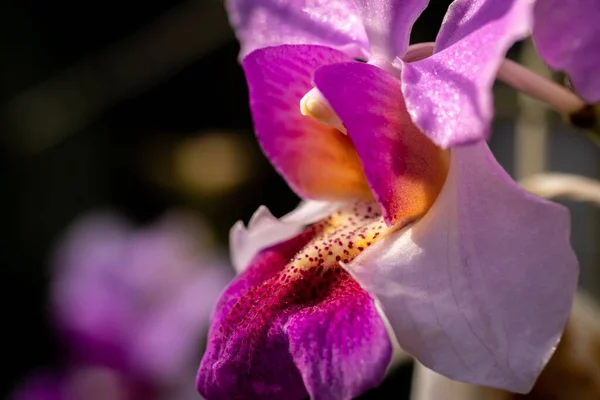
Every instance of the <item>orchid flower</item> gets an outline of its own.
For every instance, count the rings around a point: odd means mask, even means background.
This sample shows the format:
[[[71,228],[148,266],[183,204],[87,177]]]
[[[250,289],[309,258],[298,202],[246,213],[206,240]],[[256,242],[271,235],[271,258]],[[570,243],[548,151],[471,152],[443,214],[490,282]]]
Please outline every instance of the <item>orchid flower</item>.
[[[239,398],[350,399],[381,382],[389,361],[392,340],[426,366],[455,380],[527,393],[551,355],[565,326],[577,281],[578,265],[569,242],[569,217],[566,208],[534,196],[517,186],[496,162],[485,142],[493,109],[490,88],[507,47],[527,32],[530,1],[454,1],[442,26],[432,56],[421,59],[419,47],[407,50],[410,28],[427,1],[320,1],[230,0],[227,6],[240,40],[256,135],[266,155],[296,193],[308,201],[280,220],[261,207],[245,227],[239,222],[231,231],[231,256],[240,276],[223,292],[214,312],[206,350],[197,377],[198,390],[209,400]]]
[[[209,313],[220,291],[230,279],[230,273],[208,245],[208,234],[201,222],[186,213],[171,213],[150,228],[137,229],[121,217],[108,213],[97,213],[86,216],[72,225],[59,245],[53,262],[52,309],[57,324],[71,358],[63,368],[35,373],[22,383],[10,398],[16,400],[132,400],[153,399],[185,400],[198,399],[197,393],[187,379],[193,375],[193,364],[199,350],[200,339],[206,333]]]
[[[532,37],[540,55],[554,69],[564,71],[569,77],[576,92],[587,101],[593,103],[600,103],[600,78],[596,67],[600,61],[600,26],[598,22],[600,18],[600,2],[593,0],[537,0],[533,12],[534,19]]]
[[[108,213],[95,213],[77,221],[68,231],[57,250],[53,267],[53,280],[51,290],[52,310],[55,321],[75,364],[88,364],[108,367],[126,377],[129,381],[160,388],[182,385],[182,376],[193,376],[195,359],[200,353],[200,343],[206,332],[210,312],[220,292],[230,279],[230,267],[220,260],[208,246],[208,236],[201,222],[184,213],[171,213],[150,228],[138,229],[122,218]]]

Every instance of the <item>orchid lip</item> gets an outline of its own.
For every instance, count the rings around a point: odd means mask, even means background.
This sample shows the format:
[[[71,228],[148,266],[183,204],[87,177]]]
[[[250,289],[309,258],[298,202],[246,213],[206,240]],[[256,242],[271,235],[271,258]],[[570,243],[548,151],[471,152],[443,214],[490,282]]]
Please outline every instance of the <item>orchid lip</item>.
[[[340,266],[341,262],[349,262],[383,236],[387,231],[377,202],[344,203],[330,215],[307,227],[291,238],[263,250],[253,257],[248,268],[226,290],[214,313],[208,348],[199,370],[197,387],[206,398],[221,399],[236,398],[235,393],[248,393],[244,398],[303,398],[307,396],[317,399],[349,399],[380,383],[390,361],[391,353],[390,333],[372,297]],[[267,215],[262,211],[252,223],[262,225],[259,220]],[[319,369],[326,371],[324,376],[312,372]],[[338,390],[332,383],[341,380]],[[359,366],[355,361],[358,357],[361,361]]]

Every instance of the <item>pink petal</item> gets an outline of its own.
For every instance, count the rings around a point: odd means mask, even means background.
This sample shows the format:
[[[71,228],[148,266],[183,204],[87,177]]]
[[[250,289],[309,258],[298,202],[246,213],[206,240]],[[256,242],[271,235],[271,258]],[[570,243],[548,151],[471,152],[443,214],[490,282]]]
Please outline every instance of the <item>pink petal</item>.
[[[404,55],[409,43],[411,31],[414,23],[427,6],[429,0],[381,0],[377,1],[369,0],[356,0],[355,2],[362,18],[362,22],[364,26],[368,36],[371,49],[371,58],[382,58],[390,62],[392,62],[396,56],[400,56]]]
[[[435,204],[425,216],[411,227],[379,241],[348,265],[348,269],[364,288],[379,299],[401,346],[427,367],[456,380],[524,393],[530,390],[540,372],[554,351],[568,318],[578,277],[578,263],[569,242],[570,219],[565,207],[535,197],[516,185],[495,161],[484,141],[474,145],[452,149],[450,169],[447,180]]]
[[[344,124],[352,141],[358,152],[371,188],[382,208],[384,217],[389,225],[406,223],[424,214],[434,202],[445,180],[447,169],[447,154],[436,146],[413,125],[403,103],[400,82],[383,70],[367,64],[353,62],[336,64],[322,67],[315,73],[315,83]]]
[[[300,113],[300,100],[312,87],[312,75],[319,66],[351,60],[339,51],[320,46],[297,45],[273,47],[257,50],[244,59],[243,64],[248,82],[251,108],[257,136],[263,150],[277,170],[282,174],[292,189],[302,197],[320,200],[343,200],[360,198],[364,199],[372,198],[358,157],[349,138],[339,131]]]
[[[598,381],[600,364],[600,308],[594,299],[582,291],[577,291],[568,324],[559,346],[530,393],[524,399],[586,399],[590,400],[600,398],[600,386]],[[470,385],[448,379],[419,365],[414,378],[411,391],[411,398],[415,400],[437,400],[441,398],[447,398],[465,400],[478,400],[485,399],[508,400],[517,397],[509,393],[485,387]]]
[[[519,0],[457,0],[452,3],[437,38],[434,56],[412,63],[405,63],[401,70],[402,87],[408,111],[414,123],[435,143],[444,148],[476,141],[489,136],[489,127],[493,114],[492,86],[498,69],[509,47],[516,41],[526,36],[530,25],[530,15],[532,2]]]
[[[356,8],[351,0],[227,0],[226,4],[231,23],[241,44],[241,58],[259,48],[288,44],[311,44],[322,45],[344,51],[352,57],[364,58],[369,46],[367,37]]]
[[[598,74],[598,66],[600,62],[600,3],[596,0],[544,0],[536,2],[534,9],[534,23],[532,36],[535,44],[542,58],[554,69],[564,71],[570,78],[574,88],[584,99],[590,102],[600,102],[600,78]]]

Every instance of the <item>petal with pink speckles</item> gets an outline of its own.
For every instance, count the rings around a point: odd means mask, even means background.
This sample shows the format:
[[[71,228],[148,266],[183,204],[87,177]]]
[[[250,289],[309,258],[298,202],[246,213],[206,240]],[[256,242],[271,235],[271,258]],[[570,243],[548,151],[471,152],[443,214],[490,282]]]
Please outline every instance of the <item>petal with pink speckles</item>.
[[[341,216],[336,214],[317,228],[313,227],[294,238],[265,250],[255,257],[251,264],[223,294],[215,311],[208,341],[208,346],[198,373],[197,386],[202,395],[212,400],[237,398],[258,399],[301,399],[308,396],[314,399],[337,400],[351,399],[380,382],[390,361],[392,348],[384,322],[378,314],[373,298],[358,285],[338,264],[339,254],[348,249],[357,252],[360,243],[341,242],[346,237],[338,236],[332,245],[320,232]],[[380,214],[374,213],[367,225],[360,225],[355,232],[365,237],[378,235],[378,229],[384,229]],[[333,252],[324,253],[326,247]]]
[[[303,198],[319,200],[344,200],[360,198],[372,198],[358,157],[349,138],[339,131],[312,118],[302,115],[300,111],[300,100],[312,87],[312,75],[317,68],[324,65],[351,60],[339,51],[320,46],[296,45],[273,47],[257,50],[244,59],[243,64],[249,88],[251,109],[257,137],[263,150],[277,170],[286,180],[292,189]]]
[[[259,48],[289,44],[310,44],[323,45],[347,52],[350,56],[364,58],[369,48],[368,40],[358,12],[352,1],[340,0],[227,0],[226,5],[231,23],[241,44],[241,58]]]
[[[493,110],[492,86],[498,69],[505,56],[506,52],[514,42],[526,36],[529,32],[531,8],[533,2],[517,0],[455,0],[450,7],[437,37],[435,51],[431,57],[411,63],[403,63],[401,70],[402,89],[408,111],[414,123],[437,145],[446,148],[487,138],[489,134]]]
[[[388,73],[371,65],[354,62],[330,65],[322,67],[316,71],[314,80],[318,88],[341,119],[359,155],[372,190],[382,208],[387,223],[391,225],[403,224],[422,216],[433,204],[444,182],[447,171],[447,153],[433,144],[411,121],[402,100],[400,82]]]
[[[563,71],[569,76],[575,90],[586,100],[590,102],[600,102],[600,76],[598,72],[600,61],[600,4],[597,0],[545,0],[536,2],[534,8],[534,21],[532,37],[541,56],[551,68]]]
[[[446,182],[434,205],[423,218],[410,227],[380,240],[346,266],[366,290],[378,298],[402,348],[427,367],[454,380],[523,393],[528,392],[555,349],[569,316],[578,278],[578,264],[569,240],[570,225],[568,212],[563,206],[538,198],[519,187],[496,162],[485,142],[458,147],[451,150],[450,168]]]

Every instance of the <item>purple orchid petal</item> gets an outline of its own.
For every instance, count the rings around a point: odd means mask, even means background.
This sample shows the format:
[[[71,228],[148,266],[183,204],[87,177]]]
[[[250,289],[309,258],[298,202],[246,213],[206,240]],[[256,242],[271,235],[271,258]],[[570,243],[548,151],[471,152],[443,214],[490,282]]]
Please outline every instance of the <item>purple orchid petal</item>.
[[[231,268],[227,266],[218,266],[220,262],[214,259],[211,265],[197,271],[195,275],[191,275],[188,282],[182,283],[177,296],[170,296],[156,306],[151,317],[142,321],[134,345],[129,348],[131,364],[135,370],[144,371],[145,375],[156,385],[163,384],[167,386],[173,383],[181,382],[181,377],[186,375],[192,366],[197,363],[198,351],[198,342],[206,333],[212,309],[222,290],[229,282],[233,278]]]
[[[570,78],[574,88],[584,99],[590,102],[600,102],[600,80],[597,67],[600,63],[600,2],[593,0],[545,0],[536,2],[533,11],[534,23],[532,36],[539,53],[551,68],[564,71]]]
[[[347,268],[364,288],[379,299],[401,346],[425,366],[456,380],[524,393],[529,391],[557,345],[570,312],[578,274],[578,263],[569,242],[569,214],[564,207],[535,197],[516,185],[494,159],[485,141],[473,145],[452,149],[449,175],[436,203],[422,219],[409,228],[382,239],[354,260]]]
[[[231,23],[241,44],[240,59],[257,49],[286,44],[308,44],[323,45],[343,51],[352,57],[365,58],[369,47],[368,40],[357,10],[352,1],[344,0],[227,0],[226,4]]]
[[[491,90],[498,69],[508,49],[515,41],[525,37],[529,30],[532,1],[512,0],[499,1],[495,0],[456,0],[451,5],[437,38],[435,52],[431,57],[412,63],[403,63],[401,67],[402,89],[408,111],[414,123],[430,138],[441,147],[446,148],[483,139],[489,137],[489,127],[493,114],[493,99]]]
[[[213,400],[238,398],[257,399],[301,399],[310,395],[314,399],[350,399],[381,382],[391,356],[391,346],[384,322],[378,314],[372,298],[339,266],[331,266],[324,274],[322,268],[302,269],[286,268],[286,264],[312,239],[313,231],[307,230],[303,234],[266,250],[255,257],[252,264],[222,295],[214,315],[207,348],[198,373],[197,386],[202,395]]]
[[[299,234],[305,227],[322,219],[334,213],[340,207],[340,203],[315,201],[303,201],[296,209],[280,219],[275,218],[266,207],[262,206],[254,213],[246,228],[242,221],[238,221],[230,230],[230,254],[234,267],[238,273],[244,271],[256,254],[260,251],[275,244],[282,242]]]
[[[53,309],[57,323],[67,345],[77,360],[111,367],[133,378],[158,384],[178,380],[180,371],[193,365],[193,354],[199,350],[199,339],[207,331],[209,311],[221,290],[228,282],[233,271],[227,269],[205,249],[198,248],[195,234],[204,232],[191,216],[168,216],[155,226],[141,230],[135,230],[118,218],[107,214],[97,214],[78,221],[69,231],[57,254],[55,261],[55,277],[52,289]]]
[[[320,66],[351,60],[339,51],[320,46],[297,45],[273,47],[257,50],[244,59],[243,64],[248,82],[250,97],[250,104],[257,136],[263,150],[277,170],[282,174],[292,189],[302,197],[320,200],[342,200],[371,197],[359,159],[348,137],[337,130],[300,113],[300,100],[312,87],[312,73]]]
[[[526,396],[517,396],[534,399],[586,399],[591,400],[600,398],[600,386],[598,382],[600,363],[600,308],[596,301],[583,291],[578,291],[575,296],[568,324],[564,334],[553,356],[537,381],[532,391]],[[496,399],[501,400],[515,398],[512,394],[486,387],[474,386],[451,380],[419,365],[411,388],[411,397],[415,400],[435,400],[446,398],[465,400]]]
[[[410,38],[410,34],[414,23],[427,6],[430,0],[382,0],[378,1],[368,0],[355,0],[356,6],[360,12],[362,18],[362,22],[367,33],[371,50],[371,59],[383,58],[391,63],[396,56],[402,56],[405,52],[408,46]]]
[[[111,366],[124,365],[126,357],[122,344],[126,339],[126,334],[130,329],[130,313],[122,295],[122,284],[114,284],[120,281],[116,269],[122,266],[120,262],[124,253],[124,245],[133,231],[132,227],[120,218],[108,213],[98,213],[84,217],[71,226],[65,237],[61,242],[54,260],[54,277],[51,290],[51,299],[54,316],[58,329],[78,358]]]
[[[400,82],[385,71],[367,64],[353,62],[336,64],[322,67],[316,71],[314,80],[318,88],[341,119],[360,157],[370,186],[383,210],[383,215],[389,225],[405,223],[424,214],[434,202],[444,182],[447,171],[447,153],[436,146],[413,125],[403,103]]]

